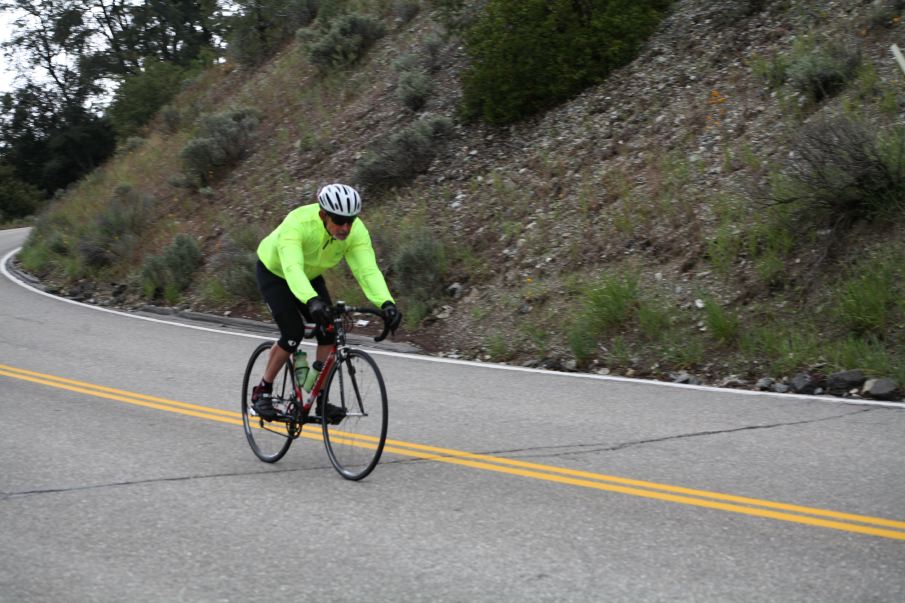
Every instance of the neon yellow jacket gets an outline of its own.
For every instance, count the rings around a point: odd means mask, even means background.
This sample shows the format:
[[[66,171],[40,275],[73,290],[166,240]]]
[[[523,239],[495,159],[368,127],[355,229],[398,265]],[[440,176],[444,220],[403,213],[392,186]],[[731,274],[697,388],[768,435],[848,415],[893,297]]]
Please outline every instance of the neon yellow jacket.
[[[257,255],[268,270],[287,281],[292,292],[300,300],[306,303],[317,294],[310,284],[310,280],[320,275],[326,270],[335,266],[344,258],[367,298],[377,307],[388,301],[394,301],[377,264],[369,233],[361,219],[355,220],[345,241],[336,240],[328,232],[319,215],[320,207],[317,203],[303,206],[291,211],[277,228],[261,241],[257,250]]]

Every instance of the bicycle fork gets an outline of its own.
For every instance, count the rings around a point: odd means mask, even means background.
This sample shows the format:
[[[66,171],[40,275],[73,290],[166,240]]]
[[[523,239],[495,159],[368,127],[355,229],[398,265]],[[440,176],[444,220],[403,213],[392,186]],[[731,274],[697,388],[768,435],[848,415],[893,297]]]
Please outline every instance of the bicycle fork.
[[[354,393],[355,404],[358,408],[356,413],[352,408],[346,408],[345,381],[340,374],[340,388],[344,409],[348,417],[367,417],[368,413],[363,409],[362,397],[356,377],[357,370],[354,363],[350,362],[346,365],[348,374],[348,380]]]

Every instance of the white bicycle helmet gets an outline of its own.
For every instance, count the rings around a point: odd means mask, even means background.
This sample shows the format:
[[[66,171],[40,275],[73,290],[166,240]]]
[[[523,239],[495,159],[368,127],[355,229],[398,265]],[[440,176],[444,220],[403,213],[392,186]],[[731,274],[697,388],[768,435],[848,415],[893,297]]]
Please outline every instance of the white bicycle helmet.
[[[342,216],[357,216],[361,210],[361,198],[358,192],[353,188],[349,186],[341,184],[330,184],[323,187],[318,194],[318,201],[321,208],[325,211],[332,214]]]

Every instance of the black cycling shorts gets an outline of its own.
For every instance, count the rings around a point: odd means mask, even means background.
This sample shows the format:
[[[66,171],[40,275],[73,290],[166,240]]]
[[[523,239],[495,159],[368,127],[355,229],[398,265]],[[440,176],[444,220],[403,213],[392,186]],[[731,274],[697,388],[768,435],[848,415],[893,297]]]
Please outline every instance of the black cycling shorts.
[[[286,280],[270,272],[259,259],[256,266],[256,276],[259,289],[272,314],[281,334],[278,344],[284,350],[294,352],[304,336],[304,322],[314,322],[308,314],[306,305],[293,294]],[[323,276],[318,276],[311,280],[311,284],[320,299],[329,305],[333,305]],[[334,333],[324,334],[319,332],[317,336],[318,345],[332,345],[336,341]]]

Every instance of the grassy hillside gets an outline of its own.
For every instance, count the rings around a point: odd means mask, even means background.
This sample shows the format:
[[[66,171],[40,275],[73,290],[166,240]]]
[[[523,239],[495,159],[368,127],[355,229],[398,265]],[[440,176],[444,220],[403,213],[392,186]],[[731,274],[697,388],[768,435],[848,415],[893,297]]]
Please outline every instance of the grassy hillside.
[[[894,61],[889,47],[903,32],[901,3],[680,0],[634,61],[582,93],[539,116],[501,127],[462,119],[460,78],[468,65],[467,49],[445,12],[427,2],[357,4],[386,31],[351,65],[336,65],[312,51],[326,34],[314,25],[258,69],[222,63],[190,82],[139,138],[131,139],[110,162],[63,195],[41,216],[21,258],[22,265],[65,294],[123,307],[154,303],[266,319],[251,273],[255,243],[293,207],[313,201],[317,187],[331,181],[357,182],[365,192],[365,218],[406,318],[404,337],[433,352],[483,360],[677,380],[684,371],[707,383],[738,383],[852,369],[905,383],[905,76]],[[338,270],[329,280],[336,298],[361,299],[349,275]],[[196,156],[180,156],[194,143]]]

